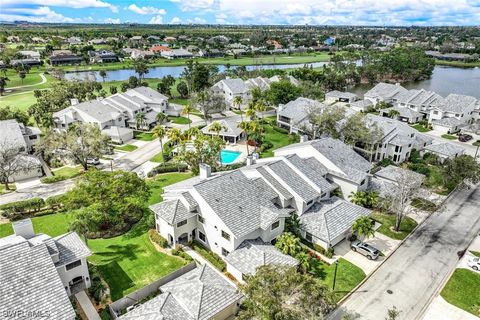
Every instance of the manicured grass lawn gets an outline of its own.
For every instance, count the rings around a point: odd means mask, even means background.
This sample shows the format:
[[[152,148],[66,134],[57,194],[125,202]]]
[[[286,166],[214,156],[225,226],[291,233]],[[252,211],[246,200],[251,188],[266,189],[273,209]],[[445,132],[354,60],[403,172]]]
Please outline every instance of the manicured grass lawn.
[[[426,128],[423,126],[419,124],[414,124],[416,125],[412,125],[413,128],[420,132],[427,132],[432,130],[433,129],[427,128]]]
[[[183,116],[177,117],[169,116],[168,119],[170,121],[173,123],[178,124],[187,124],[191,123],[191,120],[185,117],[181,117]]]
[[[38,73],[30,73],[25,75],[27,76],[23,79],[23,83],[22,84],[22,80],[16,72],[14,73],[8,72],[6,76],[10,79],[7,81],[7,85],[5,89],[8,90],[8,88],[13,87],[31,85],[33,85],[41,83],[42,79]]]
[[[262,158],[269,157],[273,156],[273,150],[280,148],[293,143],[290,138],[288,134],[276,131],[271,124],[266,124],[262,126],[265,128],[264,137],[264,143],[268,142],[272,143],[272,147],[263,151],[260,155]]]
[[[408,236],[417,225],[417,222],[411,218],[406,216],[403,219],[401,223],[399,232],[391,231],[395,223],[396,218],[394,214],[389,214],[374,212],[371,216],[372,218],[382,224],[377,230],[379,232],[393,239],[402,240]]]
[[[36,98],[34,96],[33,91],[32,91],[21,94],[15,95],[7,95],[0,97],[0,108],[4,107],[9,106],[13,108],[17,108],[21,110],[27,110],[30,106],[36,102]]]
[[[66,166],[61,168],[53,170],[52,171],[54,175],[54,176],[61,177],[65,179],[68,179],[73,178],[79,175],[83,170],[84,169],[80,166],[72,167],[68,167]]]
[[[461,268],[457,268],[441,292],[441,296],[448,302],[464,310],[477,316],[480,316],[480,274],[470,270]]]
[[[9,189],[11,190],[6,190],[4,184],[0,184],[0,194],[2,193],[6,193],[15,191],[16,189],[16,188],[15,184],[9,184]]]
[[[476,62],[469,62],[453,61],[437,60],[434,62],[438,65],[443,65],[456,67],[467,68],[480,67],[480,61]]]
[[[43,233],[53,237],[58,236],[65,233],[69,231],[69,227],[70,223],[74,220],[73,214],[69,213],[57,213],[59,214],[54,214],[37,217],[32,217],[32,222],[36,233]],[[0,224],[0,237],[5,237],[14,233],[10,222],[6,224]]]
[[[440,137],[450,140],[457,140],[458,138],[457,136],[448,134],[444,134]]]
[[[187,105],[189,100],[188,99],[176,98],[171,98],[173,99],[169,99],[169,103],[179,104],[180,105]]]
[[[156,138],[153,137],[153,134],[149,132],[145,132],[135,131],[134,134],[134,139],[135,139],[143,141],[148,141],[146,142],[152,141]]]
[[[121,146],[115,146],[115,149],[118,150],[122,151],[129,152],[136,150],[138,147],[134,145],[128,144]]]
[[[163,187],[176,183],[189,178],[192,176],[190,173],[168,173],[164,174],[158,175],[154,178],[147,180],[147,185],[149,186],[151,193],[148,203],[150,205],[161,202],[163,200],[161,195],[163,192]]]
[[[480,140],[478,140],[476,141],[471,145],[476,146],[480,146]]]
[[[470,251],[472,254],[478,257],[480,257],[480,252],[476,251]]]
[[[158,163],[162,163],[164,161],[163,159],[163,155],[161,152],[157,154],[152,158],[151,157],[150,161]]]
[[[334,294],[335,296],[335,300],[338,301],[348,293],[362,281],[366,276],[362,269],[342,258],[341,257],[338,261],[336,282]],[[335,268],[335,264],[329,265],[323,262],[318,263],[314,262],[313,273],[323,281],[329,288],[333,288],[333,283]]]

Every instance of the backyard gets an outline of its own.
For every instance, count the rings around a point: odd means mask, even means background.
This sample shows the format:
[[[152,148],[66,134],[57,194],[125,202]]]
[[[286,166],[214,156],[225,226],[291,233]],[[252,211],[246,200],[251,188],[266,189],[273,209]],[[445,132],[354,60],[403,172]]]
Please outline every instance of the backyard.
[[[441,296],[448,302],[476,316],[480,316],[480,295],[477,290],[480,288],[480,274],[473,271],[461,268],[457,268],[441,292]]]
[[[270,117],[266,119],[267,123],[263,125],[264,131],[263,137],[264,139],[263,144],[271,144],[271,147],[263,149],[260,154],[261,158],[273,156],[273,150],[277,149],[298,141],[297,137],[289,135],[286,131],[275,126],[275,117]],[[292,137],[295,137],[295,140],[292,140]]]

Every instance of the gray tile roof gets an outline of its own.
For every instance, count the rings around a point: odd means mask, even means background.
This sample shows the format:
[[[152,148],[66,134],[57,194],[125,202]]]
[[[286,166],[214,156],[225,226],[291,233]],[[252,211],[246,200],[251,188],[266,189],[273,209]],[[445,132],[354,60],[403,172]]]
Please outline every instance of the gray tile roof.
[[[26,143],[20,126],[17,121],[12,119],[13,120],[6,120],[0,121],[0,147],[13,147],[17,148],[24,147],[26,150]]]
[[[269,243],[266,243],[259,239],[253,240],[246,240],[236,249],[233,252],[229,253],[225,260],[231,265],[243,274],[247,274],[251,275],[255,274],[257,268],[261,266],[270,264],[279,265],[294,266],[298,265],[298,261],[293,257],[286,255],[281,252],[274,246]]]
[[[169,292],[165,292],[151,299],[137,307],[133,310],[119,317],[120,320],[195,320],[196,318],[192,317],[178,302]]]
[[[443,126],[451,128],[458,126],[464,123],[464,122],[454,117],[445,117],[447,118],[438,119],[434,119],[433,118],[432,123]]]
[[[186,310],[193,319],[210,319],[225,308],[239,301],[243,296],[237,292],[236,288],[224,279],[207,265],[203,265],[183,275],[160,287],[162,292],[169,292],[175,299],[182,308]]]
[[[280,216],[285,216],[285,211],[277,208],[272,201],[279,196],[262,178],[253,179],[249,179],[239,170],[235,170],[200,182],[194,185],[194,188],[203,198],[236,237],[241,237],[261,227],[262,217],[262,211],[268,210]]]
[[[309,158],[301,158],[295,154],[286,157],[290,163],[291,163],[300,171],[310,180],[321,189],[322,193],[336,188],[323,177],[328,173],[328,169],[323,166],[318,160],[313,157]]]
[[[284,198],[288,200],[289,199],[293,198],[293,195],[276,179],[271,175],[265,167],[262,166],[257,168],[257,170],[266,181],[269,184]]]
[[[346,99],[356,98],[357,96],[356,94],[348,92],[344,92],[336,90],[332,90],[334,91],[327,92],[325,95],[326,98],[332,97],[333,98],[348,98]]]
[[[182,202],[182,201],[178,199],[173,199],[175,200],[164,201],[150,206],[149,208],[157,215],[168,223],[172,225],[185,220],[196,215],[196,213],[189,211]]]
[[[315,203],[309,210],[300,216],[301,226],[302,229],[310,233],[317,238],[328,243],[344,233],[351,228],[353,222],[359,217],[363,216],[367,216],[372,212],[369,210],[337,197],[333,197],[327,200]]]
[[[210,131],[211,125],[215,122],[219,123],[223,128],[221,132],[220,130],[219,136],[230,136],[237,137],[241,135],[242,134],[242,130],[238,127],[241,121],[240,118],[235,117],[233,118],[228,118],[217,120],[214,121],[207,126],[203,128],[202,127],[202,132],[206,134],[214,135],[217,133]]]
[[[48,319],[57,320],[71,320],[75,319],[75,314],[48,250],[47,246],[43,243],[32,247],[24,238],[17,236],[10,236],[0,239],[0,314],[4,315],[6,311],[18,311],[22,312],[35,311],[39,313],[43,313]]]
[[[379,83],[373,88],[364,94],[365,97],[376,98],[380,98],[386,100],[392,99],[399,95],[404,93],[408,91],[400,85],[389,84],[385,83]]]
[[[433,106],[438,108],[445,112],[449,112],[461,114],[465,112],[467,108],[472,106],[476,104],[477,100],[475,97],[457,94],[449,94],[444,100],[433,103]]]
[[[159,103],[163,101],[164,100],[168,100],[168,97],[149,87],[139,86],[141,87],[134,88],[126,91],[125,94],[129,96],[139,96],[143,100],[147,102],[155,102]]]
[[[365,110],[369,108],[369,107],[373,105],[373,103],[369,100],[360,100],[353,102],[349,105],[353,108],[355,108],[361,110]]]
[[[288,186],[306,202],[315,199],[321,195],[306,181],[296,172],[288,165],[282,160],[271,163],[267,166],[272,169],[276,176],[283,180]]]
[[[240,94],[245,93],[249,90],[247,86],[243,80],[239,78],[228,78],[230,79],[226,79],[219,81],[224,83],[222,84],[235,94]]]
[[[462,147],[452,143],[444,142],[440,142],[442,143],[437,143],[425,146],[424,149],[425,151],[437,154],[443,155],[448,157],[455,156],[458,154],[462,154],[465,152],[465,148]]]
[[[73,110],[77,109],[85,113],[96,120],[101,123],[107,122],[120,116],[120,112],[113,107],[105,104],[100,101],[96,100],[91,100],[93,101],[84,102],[73,106],[66,109],[74,108]],[[54,117],[60,117],[63,110],[53,114]]]
[[[421,183],[424,179],[426,177],[422,174],[409,170],[398,167],[393,165],[390,165],[386,167],[375,173],[375,176],[389,180],[393,182],[396,182],[399,177],[408,176],[409,180],[413,183],[414,182]]]
[[[390,110],[394,110],[399,112],[400,117],[404,117],[409,119],[412,120],[419,118],[421,119],[423,117],[422,113],[418,112],[406,107],[391,107],[393,108],[382,109],[381,112],[387,113],[387,115]]]
[[[291,101],[284,105],[279,107],[277,111],[278,115],[291,119],[290,124],[298,127],[307,123],[304,123],[307,119],[309,113],[313,111],[319,111],[327,107],[319,101],[301,97],[293,101]]]
[[[88,247],[86,245],[80,238],[76,232],[70,232],[68,233],[54,238],[54,239],[59,255],[59,261],[55,265],[56,267],[68,264],[75,261],[86,258],[92,254]]]

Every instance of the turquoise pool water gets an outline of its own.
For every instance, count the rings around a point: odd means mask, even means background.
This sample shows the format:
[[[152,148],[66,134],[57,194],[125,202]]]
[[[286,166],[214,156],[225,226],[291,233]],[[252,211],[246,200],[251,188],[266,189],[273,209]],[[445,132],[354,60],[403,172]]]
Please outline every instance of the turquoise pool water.
[[[230,164],[232,163],[240,156],[241,152],[226,150],[222,150],[221,153],[221,163],[224,164]]]

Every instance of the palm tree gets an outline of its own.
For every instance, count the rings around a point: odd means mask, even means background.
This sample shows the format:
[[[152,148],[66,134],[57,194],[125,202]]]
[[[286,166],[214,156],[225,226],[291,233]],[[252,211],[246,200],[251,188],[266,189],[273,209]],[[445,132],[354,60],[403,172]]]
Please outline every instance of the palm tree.
[[[168,131],[167,136],[170,140],[176,144],[178,144],[182,139],[182,132],[177,128],[173,128]]]
[[[248,118],[249,116],[250,120],[254,120],[256,117],[256,110],[254,105],[253,102],[249,102],[247,106],[247,108],[245,112]]]
[[[362,217],[357,218],[352,225],[352,231],[360,237],[364,239],[368,238],[372,236],[373,237],[375,233],[374,227],[370,218],[366,216],[362,216]]]
[[[182,114],[187,115],[188,123],[188,127],[190,130],[190,115],[194,110],[193,106],[190,103],[183,107]]]
[[[287,232],[285,232],[280,236],[278,237],[276,242],[275,245],[282,253],[290,255],[293,257],[297,256],[302,250],[302,248],[300,244],[300,239],[291,233]]]
[[[160,142],[160,146],[162,155],[163,155],[163,146],[162,141],[165,137],[167,135],[167,131],[165,127],[161,125],[156,125],[153,129],[152,131],[153,137],[158,138]]]
[[[286,231],[291,233],[298,237],[300,236],[300,232],[301,224],[300,220],[297,214],[293,213],[290,217],[285,220],[285,229]]]
[[[242,113],[241,108],[240,108],[243,101],[242,97],[240,96],[235,96],[233,100],[233,105],[237,107],[240,111],[241,120],[243,123],[243,117]]]
[[[157,123],[161,125],[164,122],[168,119],[168,117],[165,113],[161,112],[159,112],[156,116]]]
[[[400,114],[400,112],[399,111],[394,109],[390,109],[388,112],[388,117],[393,119],[394,118],[398,117]]]
[[[134,68],[135,72],[139,75],[139,81],[141,82],[143,79],[144,75],[148,73],[149,71],[148,67],[144,60],[139,60],[134,63]]]
[[[201,132],[199,128],[197,127],[192,127],[184,131],[182,137],[187,141],[192,140],[193,137],[197,137]]]
[[[107,74],[105,70],[100,70],[99,72],[100,78],[101,76],[104,83],[107,76]]]
[[[238,126],[244,133],[246,141],[246,145],[247,155],[249,155],[248,140],[248,133],[250,129],[250,123],[242,120],[239,124]]]
[[[310,269],[311,265],[311,257],[305,252],[299,252],[301,253],[297,254],[295,258],[297,259],[302,272],[305,273]]]
[[[349,197],[352,203],[368,208],[374,208],[378,206],[379,202],[379,196],[378,192],[372,191],[357,191],[357,192],[350,194]]]
[[[135,115],[136,125],[137,130],[139,130],[140,127],[145,125],[146,123],[146,114],[144,112],[140,112]]]
[[[255,105],[255,108],[257,112],[261,113],[266,111],[267,110],[267,106],[266,105],[262,99],[260,99],[260,101],[259,99]],[[261,117],[263,120],[263,115]]]
[[[219,123],[218,121],[213,121],[209,127],[208,131],[216,133],[217,136],[219,136],[219,134],[222,130],[225,131],[227,130],[227,128]]]

